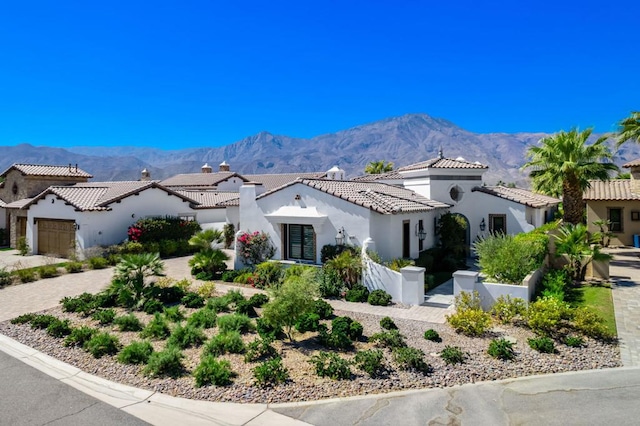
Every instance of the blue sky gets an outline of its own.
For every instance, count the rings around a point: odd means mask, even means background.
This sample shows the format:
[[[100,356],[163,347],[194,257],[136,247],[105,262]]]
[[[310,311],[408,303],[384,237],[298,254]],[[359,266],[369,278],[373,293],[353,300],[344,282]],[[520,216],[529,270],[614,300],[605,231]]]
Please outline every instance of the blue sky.
[[[4,2],[0,7],[0,147],[22,143],[62,147],[75,146],[145,145],[170,149],[225,145],[263,130],[296,137],[312,137],[393,116],[419,112],[447,119],[470,131],[481,132],[555,131],[576,126],[595,126],[596,132],[615,131],[616,122],[640,108],[640,49],[638,43],[639,1],[440,1],[213,1],[33,1]]]

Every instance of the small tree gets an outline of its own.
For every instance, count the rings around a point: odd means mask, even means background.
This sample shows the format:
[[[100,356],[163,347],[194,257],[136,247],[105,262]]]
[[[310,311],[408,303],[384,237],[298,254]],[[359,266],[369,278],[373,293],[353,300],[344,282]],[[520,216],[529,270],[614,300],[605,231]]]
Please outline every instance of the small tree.
[[[359,282],[362,273],[363,267],[362,259],[360,255],[349,250],[345,250],[335,257],[327,261],[325,266],[336,271],[342,280],[349,289]]]
[[[161,276],[164,268],[164,265],[160,258],[158,253],[143,253],[139,254],[123,255],[121,260],[116,266],[114,272],[114,280],[121,282],[132,292],[135,301],[141,301],[145,285],[145,278],[152,276]]]
[[[590,235],[587,230],[587,227],[583,224],[574,225],[569,223],[559,228],[559,233],[556,237],[556,256],[566,255],[569,262],[565,267],[573,280],[580,281],[584,279],[587,265],[594,260],[609,260],[611,256],[600,251],[600,245],[598,244],[600,237],[598,234]]]
[[[237,251],[238,255],[246,265],[256,265],[272,258],[275,253],[275,247],[272,245],[268,233],[256,231],[252,233],[245,233],[240,236],[237,241],[238,247]]]

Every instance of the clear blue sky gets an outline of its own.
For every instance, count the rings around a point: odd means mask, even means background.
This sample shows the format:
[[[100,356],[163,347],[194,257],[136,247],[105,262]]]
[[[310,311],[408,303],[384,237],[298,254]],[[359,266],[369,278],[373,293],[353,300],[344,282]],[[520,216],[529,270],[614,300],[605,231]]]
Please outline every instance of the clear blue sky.
[[[574,126],[595,126],[597,132],[614,131],[616,122],[640,108],[640,4],[637,0],[599,1],[426,1],[215,1],[17,1],[4,1],[0,7],[0,147],[25,142],[36,145],[69,146],[145,145],[171,149],[228,144],[263,130],[298,137],[310,137],[393,116],[419,112],[447,119],[474,132],[556,131]]]

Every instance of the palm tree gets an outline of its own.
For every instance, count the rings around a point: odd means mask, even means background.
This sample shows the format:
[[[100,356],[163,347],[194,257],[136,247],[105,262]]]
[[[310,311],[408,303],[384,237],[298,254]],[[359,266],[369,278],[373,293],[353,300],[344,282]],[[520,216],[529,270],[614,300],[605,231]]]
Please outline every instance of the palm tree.
[[[590,145],[585,144],[592,133],[591,128],[581,132],[575,128],[568,132],[562,131],[552,136],[543,138],[538,146],[529,147],[527,154],[530,159],[522,168],[533,168],[529,175],[532,179],[534,190],[556,197],[562,196],[564,212],[563,218],[565,222],[575,224],[583,222],[584,210],[583,192],[590,186],[589,180],[609,180],[609,172],[618,170],[617,166],[610,161],[614,157],[605,142],[607,137],[601,137],[594,143]]]
[[[620,146],[626,141],[631,140],[640,143],[640,112],[636,111],[632,112],[630,116],[622,120],[619,124],[620,128],[617,139],[618,139],[617,145]]]
[[[364,169],[365,174],[380,174],[392,171],[394,165],[392,162],[388,162],[383,160],[379,161],[373,161],[366,165],[365,170]]]
[[[584,280],[587,265],[594,260],[606,260],[611,258],[611,256],[601,251],[599,243],[600,235],[596,234],[589,234],[586,225],[581,223],[576,225],[571,224],[567,224],[558,229],[559,233],[556,237],[556,256],[566,255],[569,262],[565,267],[574,281],[580,281]]]
[[[220,273],[226,269],[226,262],[229,258],[229,256],[221,250],[208,248],[209,249],[204,249],[197,253],[190,259],[188,263],[191,268],[192,274],[197,276],[198,274],[203,273],[207,276],[202,279],[213,279]]]
[[[189,245],[197,247],[201,250],[211,249],[213,242],[217,244],[222,242],[223,238],[223,232],[219,230],[215,229],[207,229],[197,233],[189,239]]]
[[[164,265],[160,258],[158,253],[143,253],[137,254],[124,255],[119,263],[115,266],[114,273],[114,280],[119,281],[124,284],[133,292],[136,301],[141,301],[145,285],[144,281],[146,277],[155,276],[161,276],[164,269]]]

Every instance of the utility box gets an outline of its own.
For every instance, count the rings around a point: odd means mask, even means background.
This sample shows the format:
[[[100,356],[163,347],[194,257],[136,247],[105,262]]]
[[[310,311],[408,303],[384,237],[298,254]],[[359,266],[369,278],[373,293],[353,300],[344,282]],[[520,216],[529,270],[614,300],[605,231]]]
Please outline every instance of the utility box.
[[[640,235],[636,234],[634,234],[633,237],[633,244],[635,248],[640,248]]]

